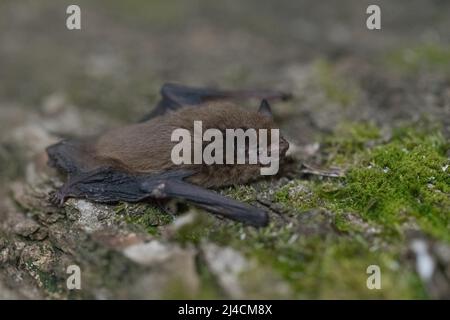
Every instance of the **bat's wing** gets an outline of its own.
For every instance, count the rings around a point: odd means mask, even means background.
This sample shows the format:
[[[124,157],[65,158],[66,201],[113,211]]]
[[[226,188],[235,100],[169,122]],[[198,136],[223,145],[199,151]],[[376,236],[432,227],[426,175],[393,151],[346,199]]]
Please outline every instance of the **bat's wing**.
[[[161,94],[161,99],[153,111],[147,115],[141,120],[142,122],[164,114],[170,111],[175,111],[185,106],[194,106],[202,104],[209,101],[226,100],[243,99],[256,98],[260,100],[265,99],[269,101],[282,100],[290,99],[291,95],[283,92],[268,90],[235,90],[233,91],[221,90],[210,88],[197,88],[168,83],[163,85],[160,92]]]
[[[267,226],[269,219],[267,213],[263,210],[221,195],[213,191],[191,184],[180,179],[170,179],[161,184],[155,184],[153,180],[146,181],[142,184],[142,188],[150,193],[161,194],[163,197],[167,197],[183,199],[191,203],[208,211],[236,221],[242,222],[257,227]]]
[[[155,183],[163,181],[171,176],[159,175],[134,175],[111,168],[106,167],[91,171],[77,174],[70,177],[66,183],[57,191],[53,197],[53,201],[58,202],[61,206],[67,198],[83,198],[102,203],[112,203],[120,201],[137,202],[149,197],[148,193],[141,189],[141,184],[146,181],[154,179]]]
[[[83,172],[89,171],[92,167],[94,159],[89,153],[84,151],[85,143],[81,140],[72,139],[74,140],[65,140],[47,147],[46,151],[49,159],[47,164],[71,176]]]
[[[226,197],[212,191],[196,186],[182,180],[194,173],[187,171],[178,170],[149,175],[135,175],[110,168],[103,168],[94,171],[80,174],[70,178],[66,184],[54,194],[53,201],[62,204],[68,197],[85,198],[96,202],[111,203],[120,201],[135,202],[150,198],[156,199],[173,198],[183,199],[216,214],[254,226],[265,226],[268,222],[268,217],[266,212],[257,208]]]
[[[118,164],[111,160],[96,157],[95,150],[93,150],[92,143],[96,137],[90,137],[92,138],[73,139],[61,141],[46,148],[46,150],[48,157],[48,165],[68,174],[69,178],[88,174],[97,170],[101,170],[101,168],[111,167]]]

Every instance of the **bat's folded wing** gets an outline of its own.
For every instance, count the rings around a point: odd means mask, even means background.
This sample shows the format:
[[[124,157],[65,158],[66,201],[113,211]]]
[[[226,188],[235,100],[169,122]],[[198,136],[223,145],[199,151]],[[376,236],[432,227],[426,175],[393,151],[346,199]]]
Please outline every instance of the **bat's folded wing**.
[[[173,112],[181,108],[189,106],[197,106],[210,101],[227,100],[234,100],[254,98],[259,99],[265,99],[270,101],[287,100],[291,98],[290,94],[278,91],[270,90],[220,90],[212,88],[199,88],[170,83],[165,83],[161,89],[161,99],[151,113],[143,117],[140,121],[146,121],[155,117],[163,115],[168,112]]]
[[[144,182],[141,187],[155,197],[170,197],[183,199],[211,212],[233,220],[241,222],[257,227],[267,226],[269,220],[268,215],[265,211],[260,209],[224,196],[210,190],[191,184],[180,179],[169,179],[155,184],[155,180]]]
[[[102,168],[91,172],[81,173],[69,178],[65,185],[53,196],[55,202],[62,204],[68,197],[85,198],[96,202],[111,203],[121,201],[136,202],[148,199],[157,199],[174,198],[183,199],[197,206],[230,219],[258,227],[268,225],[268,216],[265,211],[229,198],[204,188],[185,182],[183,179],[193,174],[191,171],[179,170],[168,171],[155,174],[142,174],[136,175],[109,168]]]

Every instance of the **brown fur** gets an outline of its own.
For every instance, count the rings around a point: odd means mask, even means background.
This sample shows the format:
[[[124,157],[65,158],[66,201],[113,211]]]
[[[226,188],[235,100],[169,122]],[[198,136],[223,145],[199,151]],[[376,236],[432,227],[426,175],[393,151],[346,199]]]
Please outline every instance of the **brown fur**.
[[[139,173],[150,173],[173,169],[191,169],[197,173],[189,179],[193,183],[207,187],[218,187],[235,184],[245,183],[260,176],[259,165],[193,165],[174,165],[171,159],[171,151],[176,142],[171,142],[172,131],[178,128],[189,129],[193,138],[193,127],[194,121],[202,120],[203,124],[203,132],[209,128],[216,128],[220,130],[241,128],[268,129],[275,128],[275,124],[271,118],[255,111],[248,111],[230,103],[222,103],[224,102],[193,107],[186,107],[181,110],[158,117],[143,123],[134,124],[108,131],[91,142],[89,147],[95,155],[97,162],[119,167],[130,172]]]

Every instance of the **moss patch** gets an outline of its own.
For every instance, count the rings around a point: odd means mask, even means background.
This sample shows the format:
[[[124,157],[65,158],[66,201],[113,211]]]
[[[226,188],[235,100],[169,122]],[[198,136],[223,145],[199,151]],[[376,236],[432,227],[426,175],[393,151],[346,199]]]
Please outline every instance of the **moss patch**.
[[[263,266],[271,270],[282,277],[288,284],[293,293],[292,298],[341,298],[345,299],[358,298],[368,299],[375,298],[389,298],[393,299],[424,298],[426,294],[419,279],[410,266],[402,264],[402,251],[395,248],[381,250],[373,246],[361,236],[352,237],[347,235],[325,234],[309,235],[300,233],[296,222],[281,226],[272,223],[269,227],[259,230],[226,222],[224,223],[212,223],[204,233],[204,238],[225,246],[231,246],[237,249],[248,257],[254,258]],[[367,270],[368,265],[378,265],[382,273],[382,290],[368,290],[366,283],[368,277]]]
[[[344,178],[325,181],[316,180],[306,181],[293,181],[276,192],[275,200],[301,210],[323,207],[338,214],[337,219],[341,221],[339,215],[346,212],[355,212],[365,220],[381,225],[386,235],[401,235],[401,225],[412,221],[419,224],[422,230],[430,235],[439,239],[449,241],[450,183],[449,160],[447,155],[450,145],[438,130],[424,131],[407,128],[395,130],[391,139],[386,142],[379,141],[380,135],[375,127],[368,125],[365,132],[362,124],[348,127],[347,132],[342,131],[326,140],[324,148],[329,154],[328,165],[335,164],[349,168]]]
[[[144,229],[148,233],[152,235],[156,235],[160,233],[158,227],[170,223],[173,219],[171,216],[155,207],[144,204],[134,204],[122,203],[116,207],[115,213],[123,216],[125,221],[130,224],[137,226]]]
[[[60,281],[63,280],[59,278],[51,272],[41,270],[33,261],[27,261],[23,264],[29,272],[32,277],[37,281],[39,286],[45,289],[46,292],[51,296],[58,298],[61,293],[62,293],[64,289],[62,284],[65,284],[65,281]]]
[[[401,225],[411,219],[417,221],[423,231],[439,239],[450,241],[449,228],[450,198],[450,174],[448,170],[449,160],[446,155],[450,145],[438,131],[427,133],[418,131],[410,128],[396,130],[391,141],[357,153],[360,159],[359,163],[351,168],[341,182],[343,186],[330,192],[320,189],[319,196],[329,201],[328,206],[332,209],[340,211],[348,210],[357,212],[365,219],[382,224],[387,232],[397,233]]]
[[[183,244],[188,243],[197,244],[206,241],[232,247],[271,270],[288,284],[295,298],[392,298],[403,299],[427,297],[426,291],[406,255],[405,232],[412,224],[434,239],[449,241],[450,184],[448,151],[450,146],[437,128],[415,129],[423,127],[417,125],[398,129],[388,135],[377,127],[368,123],[346,124],[337,128],[335,133],[323,139],[324,166],[339,166],[347,169],[344,178],[303,177],[275,187],[269,183],[225,189],[222,193],[248,203],[255,203],[257,193],[269,194],[274,191],[272,200],[286,209],[281,219],[273,219],[269,226],[259,230],[226,220],[220,220],[205,214],[199,214],[200,221],[179,230],[171,238]],[[143,226],[149,233],[158,234],[158,226],[168,223],[171,219],[166,214],[147,206],[136,208],[132,210],[122,207],[126,221]],[[367,268],[370,264],[379,266],[382,273],[382,290],[367,289]],[[221,296],[212,278],[206,277],[202,279],[202,287],[208,288],[200,298],[211,298]]]
[[[227,221],[207,220],[208,225],[193,231],[196,240],[205,239],[226,246],[232,246],[249,257],[254,258],[283,277],[293,290],[295,298],[426,298],[426,292],[412,266],[406,259],[404,232],[412,222],[426,234],[440,240],[449,241],[448,231],[449,199],[450,185],[447,152],[449,145],[437,129],[414,129],[410,127],[395,130],[388,139],[375,125],[359,123],[353,125],[347,124],[337,129],[335,134],[324,139],[322,150],[326,154],[324,166],[337,165],[348,168],[344,178],[325,178],[295,179],[277,188],[272,199],[287,209],[283,222],[274,218],[268,227],[258,230]],[[369,290],[366,285],[368,276],[366,272],[368,265],[379,265],[382,273],[382,290]],[[230,196],[246,201],[255,201],[254,188],[239,187],[224,191]],[[188,231],[184,230],[182,239],[189,239]]]

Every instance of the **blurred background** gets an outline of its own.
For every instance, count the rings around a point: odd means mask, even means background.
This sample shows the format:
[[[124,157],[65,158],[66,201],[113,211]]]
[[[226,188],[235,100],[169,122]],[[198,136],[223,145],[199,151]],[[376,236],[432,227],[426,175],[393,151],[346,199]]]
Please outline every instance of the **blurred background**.
[[[395,245],[386,245],[384,239],[368,240],[373,235],[363,221],[356,220],[362,229],[356,236],[363,244],[326,249],[343,231],[334,232],[335,215],[311,211],[299,221],[288,197],[287,220],[275,217],[276,226],[261,233],[222,222],[204,222],[211,233],[187,232],[188,236],[171,238],[173,221],[142,207],[99,208],[85,202],[70,203],[76,214],[49,209],[44,195],[58,183],[52,175],[41,177],[45,167],[44,147],[63,137],[83,136],[137,120],[156,104],[161,85],[166,82],[225,88],[269,88],[293,92],[294,101],[274,106],[276,119],[298,153],[293,176],[272,181],[267,185],[224,191],[237,198],[254,202],[266,194],[270,206],[281,199],[271,197],[287,185],[294,194],[305,190],[291,182],[301,177],[300,164],[305,159],[324,165],[330,155],[321,148],[325,137],[339,137],[340,129],[350,123],[367,123],[380,129],[385,140],[393,129],[420,121],[439,127],[440,139],[448,140],[450,133],[450,2],[442,0],[380,1],[351,0],[339,1],[281,1],[133,0],[61,1],[1,0],[0,5],[0,237],[0,298],[136,298],[195,297],[382,298],[448,298],[448,236],[427,236],[412,228],[427,245],[446,253],[437,258],[447,271],[438,275],[440,286],[421,280],[408,232],[402,232]],[[81,293],[64,289],[64,265],[73,260],[88,271],[86,290]],[[365,268],[374,259],[389,270],[385,291],[367,290]],[[81,7],[81,30],[66,30],[66,9],[72,3]],[[381,6],[381,30],[368,30],[366,9],[370,3]],[[259,264],[257,278],[244,285],[239,283],[233,270],[247,270],[254,258]],[[139,247],[127,252],[125,244],[150,243],[161,240],[141,249],[153,256],[172,254],[167,260],[141,262]],[[183,275],[182,261],[191,261],[192,275]],[[363,268],[360,275],[347,279],[346,275],[356,272],[355,266]],[[185,277],[180,286],[174,282],[173,274]],[[313,243],[303,234],[310,234],[324,246]],[[125,220],[118,221],[110,214],[112,210]],[[258,245],[246,247],[245,239]],[[108,218],[98,222],[99,212]],[[236,245],[231,238],[243,239]]]
[[[207,1],[79,1],[82,13],[82,31],[69,31],[65,26],[69,1],[2,1],[0,69],[2,82],[0,93],[2,104],[2,117],[9,126],[16,126],[15,117],[22,120],[26,112],[40,112],[45,102],[62,96],[78,108],[111,118],[129,121],[137,119],[155,103],[161,84],[168,81],[197,85],[207,85],[231,88],[252,87],[280,88],[292,91],[300,102],[297,108],[301,113],[325,104],[316,99],[311,77],[318,77],[319,86],[326,86],[326,93],[339,104],[357,104],[358,112],[348,107],[344,119],[358,117],[382,122],[389,121],[392,117],[411,118],[425,112],[436,114],[431,109],[445,97],[428,95],[430,91],[449,92],[441,89],[443,79],[435,79],[448,71],[448,50],[449,32],[448,5],[446,1],[344,1],[338,5],[329,2],[315,3],[308,1],[230,1],[212,4]],[[310,116],[322,129],[332,127],[341,111],[326,105],[322,110]],[[382,30],[371,31],[366,28],[366,7],[372,3],[382,5]],[[294,117],[291,132],[303,127],[303,143],[310,140],[309,119]],[[335,69],[339,69],[339,77],[328,79]],[[405,86],[412,89],[405,92]]]

